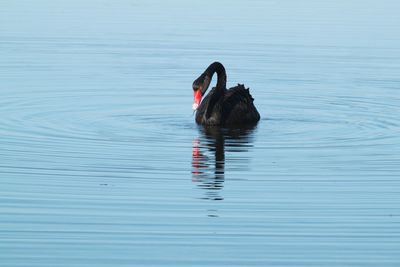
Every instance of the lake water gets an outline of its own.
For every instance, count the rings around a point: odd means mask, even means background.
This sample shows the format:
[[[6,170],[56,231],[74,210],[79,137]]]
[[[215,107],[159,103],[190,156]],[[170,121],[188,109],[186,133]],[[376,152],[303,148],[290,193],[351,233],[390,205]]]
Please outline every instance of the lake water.
[[[0,266],[344,266],[400,266],[400,34],[400,1],[120,1],[6,1],[0,4]],[[262,118],[256,128],[244,130],[205,129],[195,124],[191,109],[193,98],[191,83],[214,60],[222,61],[227,70],[229,87],[241,82],[249,87]]]

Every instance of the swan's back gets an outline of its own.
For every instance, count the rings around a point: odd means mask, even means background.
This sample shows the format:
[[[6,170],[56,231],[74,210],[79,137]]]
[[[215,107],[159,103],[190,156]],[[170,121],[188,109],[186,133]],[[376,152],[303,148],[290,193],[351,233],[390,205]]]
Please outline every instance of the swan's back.
[[[221,112],[223,124],[227,126],[234,125],[242,125],[255,124],[260,120],[260,116],[254,104],[254,100],[250,93],[248,88],[246,89],[243,84],[238,84],[237,86],[233,87],[226,91],[223,99]]]

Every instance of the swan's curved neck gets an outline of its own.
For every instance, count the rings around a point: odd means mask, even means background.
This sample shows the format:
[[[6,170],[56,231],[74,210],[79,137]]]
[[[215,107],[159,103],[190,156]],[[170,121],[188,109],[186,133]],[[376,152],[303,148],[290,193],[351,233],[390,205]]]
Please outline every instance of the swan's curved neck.
[[[206,88],[208,88],[209,83],[211,79],[215,72],[216,73],[218,78],[216,88],[212,95],[210,97],[207,108],[205,116],[207,117],[205,118],[210,118],[214,109],[215,105],[222,99],[225,93],[226,89],[226,73],[225,69],[222,64],[218,62],[214,62],[205,70],[205,74],[210,78],[207,79],[208,81]]]
[[[216,88],[220,89],[221,91],[225,91],[226,87],[226,81],[227,77],[226,76],[226,72],[224,67],[221,63],[217,62],[214,62],[207,68],[205,72],[210,78],[212,77],[214,73],[217,73],[217,83]]]

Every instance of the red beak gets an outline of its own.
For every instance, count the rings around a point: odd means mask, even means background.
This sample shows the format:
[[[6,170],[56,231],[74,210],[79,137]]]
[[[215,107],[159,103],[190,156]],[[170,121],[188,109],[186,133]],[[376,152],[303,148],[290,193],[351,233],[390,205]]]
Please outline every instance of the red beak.
[[[196,90],[195,92],[194,90],[194,102],[192,106],[193,111],[194,110],[198,110],[197,109],[202,98],[202,96],[200,90]]]

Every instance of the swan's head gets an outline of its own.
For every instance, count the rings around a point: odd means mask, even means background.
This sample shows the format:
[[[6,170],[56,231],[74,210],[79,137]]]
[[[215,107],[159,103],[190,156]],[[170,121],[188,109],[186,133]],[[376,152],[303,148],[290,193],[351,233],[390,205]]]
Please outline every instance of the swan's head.
[[[192,106],[193,110],[197,110],[202,98],[210,85],[211,79],[206,73],[204,73],[198,77],[193,83],[194,98],[194,102]]]

